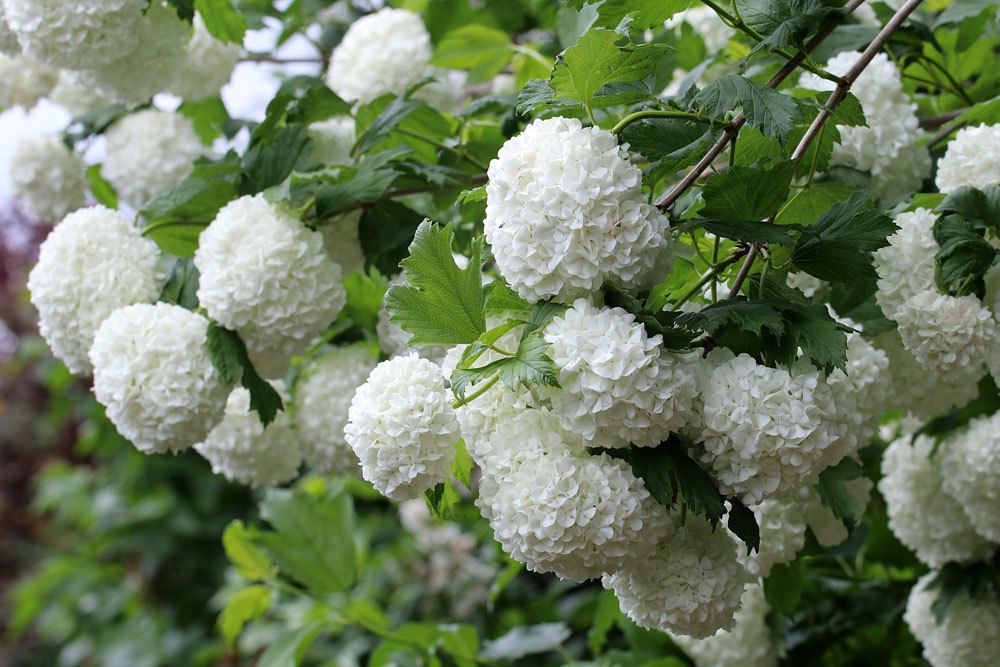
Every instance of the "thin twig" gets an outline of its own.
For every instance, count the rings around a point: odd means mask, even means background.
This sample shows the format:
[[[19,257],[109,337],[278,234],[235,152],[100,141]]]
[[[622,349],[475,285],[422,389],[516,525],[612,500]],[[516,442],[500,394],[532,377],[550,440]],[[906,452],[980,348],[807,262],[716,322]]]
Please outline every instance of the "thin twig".
[[[270,63],[279,64],[323,64],[324,60],[320,57],[308,57],[282,58],[268,54],[256,53],[245,53],[241,59],[244,62]]]
[[[930,130],[940,127],[950,122],[968,110],[963,108],[963,109],[956,110],[938,115],[919,118],[919,125],[921,129]]]
[[[937,144],[944,140],[954,132],[965,126],[968,122],[962,121],[952,125],[944,126],[937,134],[936,133],[926,145],[928,149],[932,149]]]

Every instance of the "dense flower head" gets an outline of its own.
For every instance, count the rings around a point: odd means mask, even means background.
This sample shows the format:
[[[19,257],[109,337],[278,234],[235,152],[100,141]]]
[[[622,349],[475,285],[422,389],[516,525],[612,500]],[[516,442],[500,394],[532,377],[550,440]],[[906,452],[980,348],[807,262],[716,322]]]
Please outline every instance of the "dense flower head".
[[[760,530],[760,543],[758,551],[750,552],[742,541],[737,542],[740,562],[751,575],[766,578],[774,565],[791,562],[805,545],[806,522],[802,507],[796,492],[778,498],[765,500],[752,508]]]
[[[302,458],[289,418],[285,412],[279,412],[274,421],[264,427],[257,412],[250,409],[250,392],[242,387],[237,387],[229,394],[223,418],[210,432],[203,442],[194,445],[195,450],[211,464],[213,471],[231,481],[255,487],[282,484],[295,478]],[[284,383],[274,382],[275,388],[287,399]]]
[[[819,544],[825,547],[831,547],[842,543],[849,535],[849,531],[843,520],[835,515],[831,509],[824,504],[813,487],[803,487],[799,492],[803,511],[808,526],[816,538]],[[870,500],[874,483],[866,477],[861,477],[854,479],[848,480],[843,484],[858,505],[861,514],[863,514]]]
[[[58,81],[46,96],[50,101],[63,107],[74,117],[90,111],[110,105],[94,88],[81,79],[80,73],[70,70],[61,70],[58,75]]]
[[[945,492],[937,458],[930,457],[935,444],[932,436],[920,435],[914,439],[907,434],[891,443],[884,453],[882,464],[883,477],[878,487],[886,502],[889,526],[898,539],[913,551],[921,561],[932,567],[939,567],[950,561],[965,562],[982,559],[992,552],[993,546],[976,532],[963,511],[962,504]]]
[[[964,590],[950,606],[943,621],[939,623],[932,608],[942,591],[928,587],[936,573],[932,572],[923,576],[912,589],[905,610],[904,619],[914,637],[922,644],[924,656],[932,667],[994,667],[1000,663],[1000,633],[996,632],[1000,624],[1000,603],[991,591],[983,592],[979,597],[970,597]]]
[[[379,364],[355,394],[349,410],[349,421],[345,429],[346,439],[361,463],[363,476],[383,495],[397,500],[415,498],[428,489],[448,479],[456,451],[454,446],[460,437],[460,430],[441,368],[434,363],[413,355],[397,357]]]
[[[590,455],[585,452],[578,437],[559,428],[558,420],[545,410],[529,410],[495,429],[482,457],[483,475],[477,504],[493,529],[495,538],[506,552],[535,572],[552,572],[561,578],[584,581],[618,569],[626,559],[647,557],[670,526],[666,511],[651,498],[642,481],[634,475],[627,463],[604,454]]]
[[[333,322],[346,302],[340,267],[327,257],[321,234],[309,229],[286,209],[259,196],[244,196],[227,204],[201,235],[194,262],[200,273],[199,301],[213,319],[226,327],[237,331],[244,339],[255,363],[267,360],[259,370],[268,377],[277,377],[284,373],[292,356],[301,353],[311,340]]]
[[[365,382],[378,360],[363,343],[334,348],[308,363],[294,385],[292,408],[294,424],[301,440],[305,462],[315,471],[327,475],[339,475],[358,474],[359,461],[344,437],[349,409],[356,390]]]
[[[919,188],[923,179],[929,175],[931,161],[927,148],[916,144],[920,129],[914,105],[903,90],[900,71],[885,54],[879,52],[851,86],[851,91],[860,101],[868,126],[836,126],[841,138],[834,146],[831,163],[870,172],[872,176],[873,194],[877,197],[897,197],[908,194]],[[828,61],[825,70],[842,77],[856,63],[861,54],[856,51],[840,52]],[[835,83],[806,72],[800,79],[800,86],[814,90],[833,90]]]
[[[937,217],[934,212],[924,208],[920,208],[914,211],[901,213],[893,219],[899,230],[887,237],[888,245],[873,252],[873,265],[878,275],[876,301],[886,316],[892,318],[905,301],[919,292],[935,287],[935,257],[939,247],[933,235],[933,227]]]
[[[709,355],[709,361],[715,364],[703,388],[705,425],[701,434],[700,461],[717,480],[723,493],[739,495],[745,503],[754,504],[812,482],[825,466],[833,463],[825,451],[843,436],[842,414],[837,411],[832,391],[815,368],[803,363],[791,369],[767,367],[759,364],[747,354],[736,356],[721,348]]]
[[[948,144],[944,156],[938,161],[936,183],[939,190],[944,193],[949,193],[963,186],[969,186],[979,188],[1000,184],[1000,124],[990,125],[983,124],[973,127],[966,127],[960,130]]]
[[[94,392],[97,400],[107,408],[107,416],[121,434],[144,453],[160,453],[185,449],[204,439],[223,416],[229,392],[213,364],[207,349],[208,319],[173,304],[133,304],[116,310],[102,323],[95,336],[89,355],[94,369]]]
[[[968,519],[979,534],[993,542],[1000,542],[1000,514],[997,510],[1000,505],[1000,413],[974,419],[966,429],[952,436],[942,444],[940,453],[941,471],[945,490],[960,502]]]
[[[751,577],[737,559],[737,543],[725,528],[712,526],[702,518],[689,515],[685,524],[660,542],[652,558],[627,561],[622,569],[603,578],[604,587],[613,590],[624,613],[639,626],[697,638],[709,637],[719,630],[731,630],[735,624],[734,615],[740,607],[743,590]]]
[[[57,221],[86,204],[85,168],[82,160],[56,138],[49,136],[37,136],[20,141],[12,157],[11,185],[13,194],[19,198],[33,216],[44,221]]]
[[[356,131],[355,120],[350,116],[339,116],[310,124],[308,128],[311,141],[311,156],[313,160],[328,165],[352,164],[353,160],[351,153],[356,140]]]
[[[858,333],[848,333],[847,362],[844,369],[836,369],[828,375],[827,382],[833,393],[838,415],[846,421],[846,433],[836,444],[828,449],[825,459],[832,465],[865,444],[875,435],[879,421],[885,413],[890,400],[892,378],[888,355]],[[858,328],[856,322],[844,321],[846,325]]]
[[[77,375],[91,371],[88,354],[98,327],[116,309],[135,303],[151,303],[159,297],[167,276],[156,243],[143,237],[124,215],[100,206],[75,211],[64,219],[50,234],[41,247],[38,263],[30,273],[28,284],[32,302],[39,313],[39,329],[54,355]]]
[[[183,63],[176,75],[176,79],[170,87],[171,92],[189,101],[197,101],[215,96],[229,80],[235,66],[240,60],[241,48],[239,44],[222,42],[209,33],[200,13],[195,15],[192,34],[187,44]]]
[[[346,213],[324,222],[317,230],[322,234],[325,249],[331,260],[339,265],[344,276],[363,269],[366,261],[359,237],[359,224],[363,213],[359,210]]]
[[[138,43],[137,27],[141,20],[146,3],[141,0],[4,0],[6,20],[27,55],[55,67],[78,69],[109,63],[135,47]]]
[[[694,419],[693,406],[698,387],[692,367],[697,361],[681,355],[673,355],[661,350],[661,336],[648,336],[643,325],[631,314],[620,308],[597,308],[584,299],[577,299],[567,311],[555,317],[545,330],[545,340],[551,344],[549,354],[559,371],[560,392],[553,397],[553,407],[566,429],[580,433],[587,441],[604,446],[655,446]]]
[[[121,199],[137,208],[152,198],[170,189],[189,174],[195,160],[206,152],[190,119],[178,113],[147,109],[126,116],[115,122],[106,132],[107,150],[101,173],[115,188]]]
[[[713,635],[700,639],[695,639],[682,635],[674,635],[670,638],[693,660],[696,667],[776,667],[779,658],[771,640],[771,630],[767,622],[767,616],[770,610],[761,585],[756,582],[746,586],[741,599],[741,606],[735,615],[735,622],[731,630],[719,630]]]
[[[911,352],[920,365],[941,375],[950,375],[953,371],[966,376],[969,369],[982,365],[990,351],[1000,343],[1000,335],[994,315],[973,295],[955,297],[941,294],[934,290],[925,290],[908,299],[894,314],[904,347]]]
[[[7,109],[18,105],[27,110],[31,108],[55,86],[58,79],[58,71],[40,63],[27,56],[10,56],[0,53],[0,108]]]
[[[595,127],[584,128],[579,120],[558,117],[531,122],[521,134],[507,141],[489,166],[485,231],[501,274],[522,297],[531,301],[552,297],[567,302],[597,290],[607,281],[628,288],[644,286],[663,277],[670,268],[671,254],[666,218],[646,201],[641,189],[641,173],[612,133]]]

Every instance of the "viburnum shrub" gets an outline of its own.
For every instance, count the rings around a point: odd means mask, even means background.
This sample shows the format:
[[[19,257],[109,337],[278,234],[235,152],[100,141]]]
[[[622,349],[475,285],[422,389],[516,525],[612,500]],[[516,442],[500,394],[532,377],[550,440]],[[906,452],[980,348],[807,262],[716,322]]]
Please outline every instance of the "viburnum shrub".
[[[607,589],[587,641],[598,660],[619,607],[621,627],[664,631],[698,665],[774,665],[805,630],[825,623],[822,588],[832,580],[892,582],[892,569],[864,567],[863,554],[897,540],[917,554],[909,603],[885,596],[888,624],[904,621],[934,667],[1000,664],[998,562],[1000,479],[1000,96],[1000,26],[995,2],[761,0],[505,2],[291,3],[168,0],[1,0],[0,71],[26,72],[0,81],[0,103],[29,106],[46,94],[79,114],[60,138],[28,141],[15,155],[13,184],[29,210],[55,224],[28,282],[44,338],[73,373],[93,375],[93,391],[119,432],[146,454],[194,449],[227,479],[251,486],[281,486],[307,471],[363,480],[402,507],[404,521],[432,542],[465,543],[441,524],[475,506],[511,565],[493,582],[498,596],[518,568]],[[301,656],[318,635],[356,624],[384,640],[368,664],[387,664],[394,650],[415,651],[422,664],[487,664],[552,649],[567,637],[519,629],[480,648],[477,631],[403,628],[351,596],[359,581],[348,496],[321,491],[309,477],[294,491],[270,490],[261,513],[274,530],[230,526],[225,547],[248,586],[230,597],[220,624],[230,641],[279,594],[308,595],[328,613],[273,644],[266,655]],[[240,50],[246,31],[276,23],[315,45],[314,73],[284,77],[260,121],[230,117],[218,92],[240,60],[283,64],[280,55]],[[872,538],[857,526],[867,508],[892,529]],[[454,568],[481,584],[483,565]],[[809,571],[826,561],[843,569]]]

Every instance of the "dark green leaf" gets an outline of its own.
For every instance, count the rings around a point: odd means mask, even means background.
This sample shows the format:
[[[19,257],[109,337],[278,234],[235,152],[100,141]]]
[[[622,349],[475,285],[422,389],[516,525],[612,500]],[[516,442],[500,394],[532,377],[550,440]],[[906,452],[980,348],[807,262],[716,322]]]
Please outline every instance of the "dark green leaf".
[[[845,457],[837,465],[826,468],[819,476],[819,480],[814,486],[818,496],[823,504],[830,509],[835,516],[843,520],[846,526],[851,529],[855,526],[860,518],[861,509],[857,501],[846,486],[845,482],[864,477],[864,470],[860,463],[849,457]]]
[[[186,257],[175,260],[171,269],[170,275],[162,291],[159,301],[178,305],[189,310],[196,311],[199,306],[197,292],[199,285],[199,273],[191,258]]]
[[[770,88],[738,75],[728,75],[712,82],[694,96],[691,102],[692,110],[701,110],[714,120],[723,120],[738,107],[742,108],[749,125],[756,128],[766,136],[777,139],[783,145],[802,112],[795,100]]]
[[[964,186],[948,194],[937,210],[941,215],[955,214],[971,221],[977,221],[1000,232],[1000,186],[991,186],[981,189]]]
[[[711,333],[723,326],[734,326],[743,331],[757,335],[761,334],[762,327],[768,329],[771,335],[779,336],[785,331],[785,325],[781,315],[770,302],[762,300],[748,300],[736,298],[724,301],[708,306],[697,313],[686,313],[678,317],[676,321],[678,325]]]
[[[240,195],[256,194],[282,182],[292,173],[299,161],[309,156],[310,140],[308,129],[301,125],[289,125],[279,130],[271,141],[253,144],[246,152],[242,159],[244,177],[240,185]]]
[[[699,214],[705,217],[731,220],[757,221],[766,219],[776,212],[787,197],[795,166],[791,161],[785,161],[769,167],[756,165],[735,166],[723,173],[711,176],[703,188],[704,205]],[[779,230],[779,235],[786,234],[788,230]],[[786,243],[786,239],[771,242]]]
[[[483,381],[496,374],[507,387],[515,389],[519,386],[530,387],[538,385],[559,386],[557,372],[553,362],[547,355],[548,344],[537,331],[528,330],[522,338],[513,356],[500,358],[483,366],[474,368],[458,368],[452,375],[453,392],[460,398],[464,397],[468,387]]]
[[[264,426],[269,425],[284,406],[280,395],[273,386],[260,376],[250,360],[244,343],[237,333],[224,328],[212,322],[207,330],[207,347],[214,366],[225,383],[231,385],[238,381],[250,392],[250,409],[258,413],[258,417]]]
[[[532,307],[528,302],[523,299],[501,279],[497,279],[486,286],[487,296],[485,310],[487,315],[503,316],[509,314],[528,314]]]
[[[771,301],[772,305],[781,312],[785,331],[779,343],[772,348],[765,337],[764,346],[772,356],[773,361],[789,366],[793,364],[798,356],[797,350],[814,365],[828,373],[837,368],[845,369],[847,360],[847,342],[846,333],[838,323],[831,317],[825,304],[816,304],[804,305],[796,303]]]
[[[801,599],[804,580],[800,561],[796,560],[789,563],[783,563],[773,566],[769,575],[763,582],[765,597],[770,607],[779,614],[788,617],[793,615]]]
[[[676,158],[700,145],[707,138],[715,139],[712,130],[703,123],[673,119],[645,119],[625,126],[620,135],[622,142],[629,144],[630,150],[640,154],[652,162],[668,158]]]
[[[675,14],[688,8],[691,4],[690,0],[603,0],[598,9],[598,17],[596,25],[613,29],[617,28],[623,19],[627,16],[631,19],[631,27],[637,29],[645,29],[661,26],[664,22]]]
[[[651,496],[664,507],[675,508],[678,498],[684,502],[689,512],[701,516],[714,525],[722,518],[725,512],[724,500],[713,480],[689,455],[679,440],[673,437],[656,447],[632,447],[624,456],[629,462],[634,473],[642,478]]]
[[[377,268],[383,275],[392,275],[396,273],[401,261],[408,255],[408,248],[423,218],[421,214],[393,200],[385,200],[377,203],[365,210],[359,224],[359,237],[368,265]]]
[[[397,97],[390,102],[358,139],[354,149],[355,154],[362,154],[366,152],[385,138],[407,118],[421,106],[420,102],[402,97]]]
[[[638,322],[642,323],[649,336],[660,335],[663,339],[663,346],[669,350],[684,350],[689,348],[692,342],[697,336],[674,326],[676,314],[663,312],[662,309],[650,309],[643,302],[627,293],[612,286],[605,285],[605,304],[610,307],[619,307],[633,314]]]
[[[939,287],[945,292],[949,292],[965,281],[969,277],[982,277],[992,265],[997,252],[984,237],[983,230],[977,228],[976,224],[957,215],[947,215],[937,221],[934,227],[934,237],[940,247],[936,255],[936,280]]]
[[[748,508],[739,500],[735,498],[729,498],[730,507],[727,524],[728,528],[746,544],[748,554],[760,549],[760,529],[753,511]]]
[[[765,48],[773,49],[803,46],[804,39],[824,23],[828,15],[839,10],[818,0],[735,0],[735,6],[738,14],[747,25],[766,38],[754,50]]]

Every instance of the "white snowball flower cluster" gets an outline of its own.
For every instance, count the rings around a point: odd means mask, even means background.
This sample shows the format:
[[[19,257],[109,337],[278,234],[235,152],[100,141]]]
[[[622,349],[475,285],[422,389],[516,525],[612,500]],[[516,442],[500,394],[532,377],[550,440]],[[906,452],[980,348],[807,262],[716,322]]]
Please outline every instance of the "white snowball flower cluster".
[[[897,197],[918,190],[923,179],[929,175],[931,160],[926,147],[916,145],[920,130],[915,107],[903,90],[900,72],[894,63],[880,52],[871,62],[853,84],[851,92],[859,99],[867,122],[867,126],[837,126],[841,139],[834,147],[831,163],[871,172],[873,184],[873,194],[877,197]],[[861,54],[856,51],[841,52],[827,62],[826,70],[841,77],[856,63]],[[799,79],[802,87],[820,91],[833,90],[835,84],[810,73],[806,73]]]
[[[355,120],[350,116],[339,116],[310,124],[308,129],[311,140],[311,157],[318,162],[328,165],[337,165],[354,163],[351,153],[356,140],[356,131]]]
[[[709,354],[709,361],[715,365],[703,388],[705,422],[700,441],[700,460],[716,479],[723,493],[739,495],[744,502],[752,505],[812,482],[823,468],[834,463],[825,451],[843,435],[832,391],[813,367],[803,364],[790,370],[760,365],[746,353],[736,356],[723,348]]]
[[[941,375],[948,375],[955,372],[968,376],[968,370],[981,366],[988,354],[1000,341],[997,323],[991,311],[984,307],[975,295],[956,297],[941,294],[934,290],[925,290],[908,299],[895,314],[899,332],[905,348],[911,352],[920,365]]]
[[[704,41],[706,51],[710,56],[723,50],[735,33],[735,29],[723,23],[716,12],[707,6],[697,5],[674,15],[664,23],[665,27],[669,29],[677,28],[683,23],[687,23]]]
[[[117,309],[134,303],[151,303],[159,297],[166,279],[166,271],[155,242],[142,237],[123,214],[98,206],[74,212],[56,227],[41,246],[39,261],[29,275],[28,286],[33,304],[39,312],[39,329],[55,356],[64,362],[73,373],[84,374],[92,369],[88,356],[98,326]]]
[[[359,461],[344,437],[351,403],[357,388],[364,384],[378,360],[363,343],[331,349],[308,364],[294,385],[292,405],[293,420],[302,444],[305,461],[313,470],[322,474],[341,476],[359,473]]]
[[[133,49],[139,42],[138,28],[146,3],[141,0],[74,0],[70,2],[63,0],[4,0],[6,19],[26,54],[52,66],[74,69],[82,69],[110,63]]]
[[[95,336],[89,357],[94,368],[94,392],[97,400],[107,408],[107,416],[121,434],[144,453],[160,453],[185,449],[204,439],[223,416],[229,392],[211,361],[207,348],[208,319],[171,303],[129,305],[115,311],[102,323]]]
[[[523,298],[534,301],[554,296],[566,303],[577,297],[587,296],[608,281],[630,289],[655,282],[669,271],[672,258],[666,217],[647,202],[641,190],[641,171],[629,162],[628,152],[610,132],[594,127],[584,128],[579,120],[558,117],[531,122],[522,133],[506,142],[488,169],[485,235],[492,248],[500,273]]]
[[[339,265],[344,276],[364,269],[365,258],[359,237],[359,224],[363,212],[358,209],[324,222],[317,230],[322,234],[325,249],[330,259]]]
[[[694,662],[696,667],[777,667],[778,657],[771,638],[771,631],[766,618],[770,610],[760,584],[754,583],[746,586],[741,599],[741,608],[735,613],[735,623],[731,630],[719,630],[713,635],[700,639],[694,639],[681,635],[672,635],[672,639]]]
[[[82,161],[57,138],[49,136],[39,136],[21,140],[12,157],[11,185],[13,194],[19,198],[33,216],[46,221],[56,221],[86,204],[85,168]]]
[[[925,369],[904,346],[897,330],[879,335],[875,340],[877,344],[888,356],[892,382],[888,409],[906,411],[919,418],[931,418],[953,407],[965,405],[978,394],[976,383],[983,373],[977,369],[969,369],[971,374],[959,373],[943,376]]]
[[[671,355],[661,349],[662,336],[649,337],[643,325],[635,321],[635,316],[620,308],[597,308],[584,299],[577,299],[566,312],[554,318],[544,331],[545,340],[551,344],[549,354],[559,371],[560,392],[553,398],[553,409],[559,416],[565,429],[579,433],[589,442],[603,446],[656,446],[694,419],[693,406],[698,390],[696,378],[692,370],[695,361],[680,355]]]
[[[931,210],[920,208],[912,212],[901,213],[893,219],[899,230],[887,237],[888,245],[873,252],[873,265],[878,275],[876,297],[877,303],[887,317],[892,318],[905,301],[919,292],[935,287],[935,257],[939,247],[933,235],[933,226],[938,216]]]
[[[430,64],[432,49],[430,36],[419,15],[403,9],[385,8],[361,18],[352,23],[340,44],[333,51],[326,79],[327,84],[342,98],[366,104],[387,93],[400,95],[423,80],[441,75]],[[443,96],[439,85],[429,84],[418,91],[416,97],[439,107]]]
[[[115,188],[120,198],[136,207],[141,206],[154,197],[172,188],[190,173],[194,161],[206,152],[189,118],[177,113],[148,109],[126,116],[115,122],[105,133],[107,148],[102,174]]]
[[[1000,413],[972,420],[966,430],[954,435],[941,445],[940,462],[944,488],[949,494],[960,502],[971,524],[980,535],[994,542],[1000,542],[1000,514],[997,510],[1000,505]]]
[[[643,482],[634,475],[626,462],[605,455],[587,455],[580,437],[559,428],[558,420],[546,410],[530,410],[502,424],[493,432],[482,461],[483,473],[477,505],[493,529],[495,538],[506,552],[535,572],[552,572],[561,578],[584,581],[618,569],[626,559],[647,557],[669,526],[666,511],[651,498]]]
[[[973,127],[966,127],[960,130],[948,144],[944,156],[938,161],[936,180],[937,188],[943,193],[949,193],[963,186],[969,186],[979,188],[1000,184],[1000,124],[992,125],[983,124]]]
[[[459,427],[441,368],[432,362],[410,354],[381,363],[371,372],[366,383],[359,387],[351,403],[345,437],[362,464],[363,477],[385,496],[395,499],[415,498],[428,489],[448,479],[456,451],[454,445],[460,437]]]
[[[214,427],[203,442],[194,445],[195,450],[211,464],[214,473],[222,475],[228,480],[253,487],[278,485],[290,481],[296,477],[302,458],[289,418],[285,412],[279,412],[274,421],[264,427],[256,411],[250,411],[250,392],[242,387],[237,387],[229,395],[222,420]],[[275,389],[287,400],[284,383],[274,382]]]
[[[720,629],[731,630],[735,624],[734,614],[740,607],[742,594],[750,576],[737,559],[737,545],[729,532],[720,526],[714,528],[701,518],[688,516],[686,524],[660,543],[653,558],[628,561],[619,572],[605,576],[602,581],[604,587],[614,591],[623,612],[640,627],[667,631],[676,634],[699,638],[711,636]]]
[[[822,501],[814,489],[810,487],[803,487],[800,491],[802,507],[807,524],[821,546],[830,547],[840,544],[849,537],[849,531],[843,520],[836,516]],[[870,500],[874,483],[866,477],[861,477],[844,482],[844,486],[858,504],[861,514],[863,514]]]
[[[879,421],[885,413],[890,400],[892,380],[889,358],[886,352],[878,348],[858,333],[849,333],[845,369],[835,369],[826,379],[833,393],[838,413],[848,421],[848,434],[828,449],[826,458],[832,465],[868,442],[876,433]],[[847,326],[858,328],[856,322],[844,321]]]
[[[939,623],[931,609],[940,591],[928,589],[928,585],[934,576],[933,571],[921,578],[911,592],[907,603],[904,619],[913,635],[923,645],[923,655],[932,667],[994,667],[1000,663],[1000,633],[996,632],[1000,624],[1000,604],[991,592],[984,593],[983,597],[972,598],[966,593],[961,594],[951,605],[943,622]]]
[[[200,13],[195,15],[192,35],[187,44],[183,63],[176,75],[176,79],[168,90],[188,101],[197,101],[215,96],[228,81],[241,56],[241,48],[239,44],[222,42],[209,33]]]
[[[227,328],[235,330],[242,336],[259,371],[267,377],[277,377],[284,374],[293,355],[303,352],[310,341],[332,323],[346,302],[340,267],[327,257],[320,234],[308,228],[281,206],[270,203],[261,195],[243,197],[227,204],[201,235],[194,262],[200,273],[199,301],[213,319]]]
[[[6,109],[16,106],[20,106],[27,110],[33,107],[41,98],[46,96],[56,84],[58,77],[57,71],[26,56],[11,57],[0,53],[0,108]]]
[[[63,107],[73,116],[77,116],[89,111],[110,105],[107,101],[91,86],[82,81],[79,73],[71,70],[63,70],[59,72],[57,83],[47,95],[50,101]]]
[[[22,50],[15,33],[11,29],[7,20],[5,7],[3,2],[0,2],[0,54],[15,55],[20,54]]]
[[[760,549],[750,553],[744,542],[738,541],[738,559],[752,576],[766,578],[774,565],[791,562],[805,545],[806,520],[797,496],[793,493],[780,498],[765,500],[752,508],[760,530]]]
[[[892,442],[884,453],[882,464],[883,477],[878,487],[886,502],[890,528],[903,544],[912,549],[920,560],[932,567],[939,567],[950,561],[964,562],[983,559],[993,551],[993,545],[976,533],[963,511],[962,504],[945,492],[937,460],[930,458],[935,439],[922,434],[911,443],[911,436],[907,435]]]

